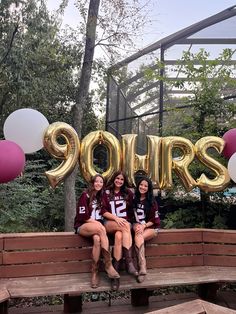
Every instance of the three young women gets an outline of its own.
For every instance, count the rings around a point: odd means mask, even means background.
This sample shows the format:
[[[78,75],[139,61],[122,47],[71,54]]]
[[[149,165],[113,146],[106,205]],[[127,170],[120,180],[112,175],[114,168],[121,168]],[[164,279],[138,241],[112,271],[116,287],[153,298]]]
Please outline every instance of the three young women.
[[[102,254],[104,259],[105,269],[107,273],[109,278],[115,279],[120,277],[117,271],[113,267],[111,260],[111,255],[109,249],[109,241],[107,235],[106,230],[103,224],[103,218],[101,212],[103,207],[104,187],[104,180],[101,175],[97,174],[92,179],[89,185],[88,189],[83,192],[78,201],[76,212],[76,216],[74,222],[74,228],[78,234],[85,237],[89,237],[93,239],[92,258],[92,265],[91,288],[97,288],[99,284],[99,274],[98,276],[99,266],[100,254]]]

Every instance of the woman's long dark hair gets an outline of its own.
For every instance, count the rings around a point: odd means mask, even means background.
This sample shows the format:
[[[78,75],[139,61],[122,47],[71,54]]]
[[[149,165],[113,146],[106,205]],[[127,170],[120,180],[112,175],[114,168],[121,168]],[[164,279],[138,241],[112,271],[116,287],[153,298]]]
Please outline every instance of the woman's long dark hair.
[[[137,206],[137,205],[140,201],[141,193],[140,195],[139,187],[142,181],[146,181],[148,184],[148,190],[146,194],[146,197],[144,201],[144,206],[147,212],[150,210],[155,200],[153,193],[153,188],[152,181],[147,177],[142,177],[138,182],[135,190],[134,205],[135,209]]]
[[[98,205],[101,204],[102,200],[102,196],[104,189],[104,185],[103,187],[100,191],[96,191],[94,187],[94,183],[96,180],[96,178],[100,177],[103,181],[103,186],[105,183],[105,181],[102,175],[100,174],[96,174],[96,175],[92,177],[88,187],[87,192],[89,196],[89,207],[96,198]]]
[[[121,171],[116,171],[112,176],[108,182],[106,189],[108,189],[110,192],[110,198],[113,199],[114,197],[115,184],[114,183],[116,177],[120,175],[122,175],[124,179],[124,183],[121,187],[120,190],[121,194],[125,200],[127,200],[128,194],[128,188],[129,186],[127,176]]]

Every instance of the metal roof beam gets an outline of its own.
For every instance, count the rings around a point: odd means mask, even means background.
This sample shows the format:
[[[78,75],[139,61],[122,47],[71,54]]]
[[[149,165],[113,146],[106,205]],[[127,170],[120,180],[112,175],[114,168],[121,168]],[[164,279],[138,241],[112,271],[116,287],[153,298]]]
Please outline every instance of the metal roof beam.
[[[203,29],[236,15],[236,6],[232,6],[227,9],[207,18],[181,30],[162,39],[149,46],[138,52],[119,62],[113,66],[108,69],[109,73],[124,66],[138,58],[160,48],[166,49],[176,44],[177,41],[187,38]]]

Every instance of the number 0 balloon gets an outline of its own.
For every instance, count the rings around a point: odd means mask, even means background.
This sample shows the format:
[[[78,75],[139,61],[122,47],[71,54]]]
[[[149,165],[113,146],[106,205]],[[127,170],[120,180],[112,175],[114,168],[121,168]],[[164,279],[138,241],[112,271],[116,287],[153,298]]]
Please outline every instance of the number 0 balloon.
[[[38,111],[33,109],[26,108],[20,109],[15,111],[9,115],[4,124],[4,130],[3,128],[5,139],[12,141],[19,145],[25,153],[33,153],[39,150],[43,147],[43,136],[45,131],[49,124],[46,118]]]

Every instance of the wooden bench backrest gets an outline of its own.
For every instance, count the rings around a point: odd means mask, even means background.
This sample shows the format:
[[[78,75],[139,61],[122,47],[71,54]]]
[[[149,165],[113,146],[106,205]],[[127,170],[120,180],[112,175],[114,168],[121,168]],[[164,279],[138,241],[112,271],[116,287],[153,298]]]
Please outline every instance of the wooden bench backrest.
[[[148,268],[165,267],[194,266],[198,266],[202,265],[209,266],[236,266],[236,231],[230,230],[208,229],[179,229],[175,230],[171,229],[172,230],[162,230],[155,239],[152,240],[147,243],[146,252]]]
[[[161,230],[155,238],[150,241],[146,243],[146,250],[147,266],[148,268],[167,267],[192,266],[198,266],[203,265],[203,252],[202,233],[202,229],[172,229],[170,230]]]
[[[6,278],[13,277],[18,277],[63,274],[69,273],[90,272],[91,265],[90,261],[91,253],[91,242],[88,240],[72,233],[60,232],[55,233],[37,233],[15,234],[9,234],[4,237],[2,257],[2,265],[0,268],[0,277]]]
[[[91,253],[92,241],[69,232],[52,232],[50,233],[0,234],[0,278],[4,278],[34,276],[62,274],[85,272],[90,272],[91,266]],[[171,229],[169,230],[161,230],[158,234],[156,238],[148,242],[146,247],[147,268],[172,267],[211,265],[222,266],[236,266],[236,231],[220,230],[198,229]]]
[[[213,266],[236,266],[236,231],[230,230],[218,230],[204,230],[203,234],[204,250],[204,265]]]

